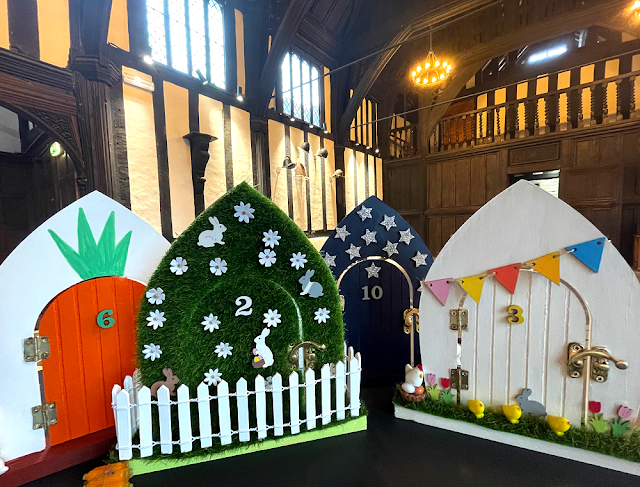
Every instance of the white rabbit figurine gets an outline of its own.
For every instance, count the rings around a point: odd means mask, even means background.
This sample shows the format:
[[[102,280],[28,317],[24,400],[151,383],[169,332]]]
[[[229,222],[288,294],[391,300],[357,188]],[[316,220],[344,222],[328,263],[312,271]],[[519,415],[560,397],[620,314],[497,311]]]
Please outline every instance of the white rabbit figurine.
[[[223,224],[219,223],[217,217],[210,217],[209,220],[213,226],[213,230],[206,230],[200,233],[198,240],[198,245],[204,247],[213,247],[217,244],[224,245],[223,238],[223,234],[227,228]]]
[[[421,365],[419,363],[415,368],[407,364],[405,367],[405,381],[401,386],[404,391],[408,393],[412,394],[416,392],[416,388],[421,386],[423,382],[423,370]]]
[[[260,356],[264,362],[261,368],[265,368],[270,366],[274,364],[274,359],[273,354],[270,348],[265,344],[265,339],[270,333],[270,329],[267,327],[262,330],[261,334],[254,339],[256,346],[253,350],[254,355]]]
[[[311,277],[315,274],[315,270],[308,270],[305,275],[300,278],[298,282],[302,284],[302,291],[299,295],[308,295],[313,298],[317,298],[323,295],[323,288],[321,284],[317,282],[311,281]]]

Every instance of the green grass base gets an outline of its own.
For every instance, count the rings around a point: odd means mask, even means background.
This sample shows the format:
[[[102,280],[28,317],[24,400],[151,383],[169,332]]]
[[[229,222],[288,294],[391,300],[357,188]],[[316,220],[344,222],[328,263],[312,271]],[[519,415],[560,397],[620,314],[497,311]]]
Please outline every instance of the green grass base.
[[[574,426],[562,436],[557,436],[549,427],[545,420],[529,416],[523,416],[517,424],[510,423],[504,415],[487,408],[482,419],[477,419],[466,407],[455,404],[446,404],[441,401],[436,401],[427,397],[424,401],[413,403],[405,401],[397,390],[392,401],[395,405],[411,410],[418,411],[441,417],[465,422],[497,431],[516,434],[565,446],[578,448],[615,457],[633,462],[640,462],[640,430],[635,429],[625,436],[615,436],[610,433],[598,433],[593,430]]]
[[[356,418],[338,423],[332,424],[296,435],[292,435],[279,438],[272,438],[209,454],[181,458],[171,457],[164,459],[135,459],[127,462],[132,471],[133,476],[200,463],[281,447],[366,430],[367,426],[367,416],[363,415]]]

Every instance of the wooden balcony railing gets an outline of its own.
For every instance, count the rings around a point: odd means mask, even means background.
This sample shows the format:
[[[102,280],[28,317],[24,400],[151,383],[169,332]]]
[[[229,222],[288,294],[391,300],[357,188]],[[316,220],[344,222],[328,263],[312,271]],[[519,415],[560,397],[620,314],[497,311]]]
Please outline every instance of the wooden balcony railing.
[[[417,124],[410,124],[403,127],[395,128],[390,130],[390,155],[392,159],[401,159],[415,156],[417,152]]]

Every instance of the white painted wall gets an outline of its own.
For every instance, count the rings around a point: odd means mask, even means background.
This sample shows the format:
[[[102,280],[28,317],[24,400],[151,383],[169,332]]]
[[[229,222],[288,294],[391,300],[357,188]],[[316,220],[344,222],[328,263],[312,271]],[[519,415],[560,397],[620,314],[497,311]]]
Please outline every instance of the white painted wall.
[[[470,373],[469,390],[461,393],[463,403],[474,398],[494,407],[515,403],[515,396],[526,386],[534,390],[532,399],[545,403],[549,414],[566,416],[575,426],[580,424],[583,384],[582,379],[569,378],[565,371],[568,342],[585,342],[585,316],[577,299],[563,286],[557,286],[538,274],[521,271],[515,295],[511,296],[497,281],[488,278],[479,305],[467,296],[464,306],[469,312],[469,330],[462,333],[461,367]],[[465,223],[453,236],[438,255],[427,276],[427,280],[464,277],[482,273],[489,269],[533,259],[571,245],[602,237],[601,232],[580,214],[565,203],[526,181],[520,181],[495,197]],[[594,273],[570,254],[561,256],[561,277],[577,289],[590,306],[593,317],[592,346],[605,346],[612,355],[629,363],[629,370],[618,370],[610,362],[609,380],[604,384],[589,381],[589,399],[601,402],[604,418],[613,417],[619,405],[624,404],[634,409],[634,421],[640,406],[640,360],[637,352],[640,348],[640,285],[629,266],[611,243],[606,243],[599,273]],[[456,368],[457,332],[449,330],[449,310],[457,307],[464,292],[454,284],[445,307],[429,291],[421,292],[420,309],[422,363],[426,372],[436,373],[438,377],[448,377],[450,368]],[[506,307],[512,303],[523,307],[525,323],[511,326],[506,320]]]
[[[0,107],[0,152],[15,153],[21,153],[21,145],[19,133],[19,122],[17,114],[3,107]]]
[[[118,242],[128,231],[133,230],[124,276],[146,283],[170,245],[158,232],[140,218],[113,200],[95,191],[57,213],[31,233],[7,258],[0,266],[0,372],[0,458],[6,461],[45,449],[45,431],[32,429],[31,407],[41,403],[37,364],[24,362],[22,344],[24,339],[32,336],[40,314],[55,296],[81,280],[62,255],[48,232],[51,228],[73,248],[77,249],[77,221],[79,208],[83,208],[95,238],[99,237],[110,213],[115,210],[116,236]]]

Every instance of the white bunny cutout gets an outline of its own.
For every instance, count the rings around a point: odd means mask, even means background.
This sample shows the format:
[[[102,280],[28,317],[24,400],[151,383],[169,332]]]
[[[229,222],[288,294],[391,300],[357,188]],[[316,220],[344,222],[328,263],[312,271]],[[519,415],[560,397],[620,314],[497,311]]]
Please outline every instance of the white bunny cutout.
[[[217,217],[209,217],[209,221],[213,226],[213,230],[206,230],[200,233],[198,240],[198,245],[204,247],[213,247],[217,244],[224,245],[223,239],[223,235],[227,228],[223,224],[219,223]]]
[[[274,364],[274,359],[273,354],[271,350],[265,343],[265,339],[270,333],[270,329],[267,327],[262,330],[261,334],[254,339],[256,346],[254,350],[254,354],[261,356],[264,361],[262,368],[266,368]]]

